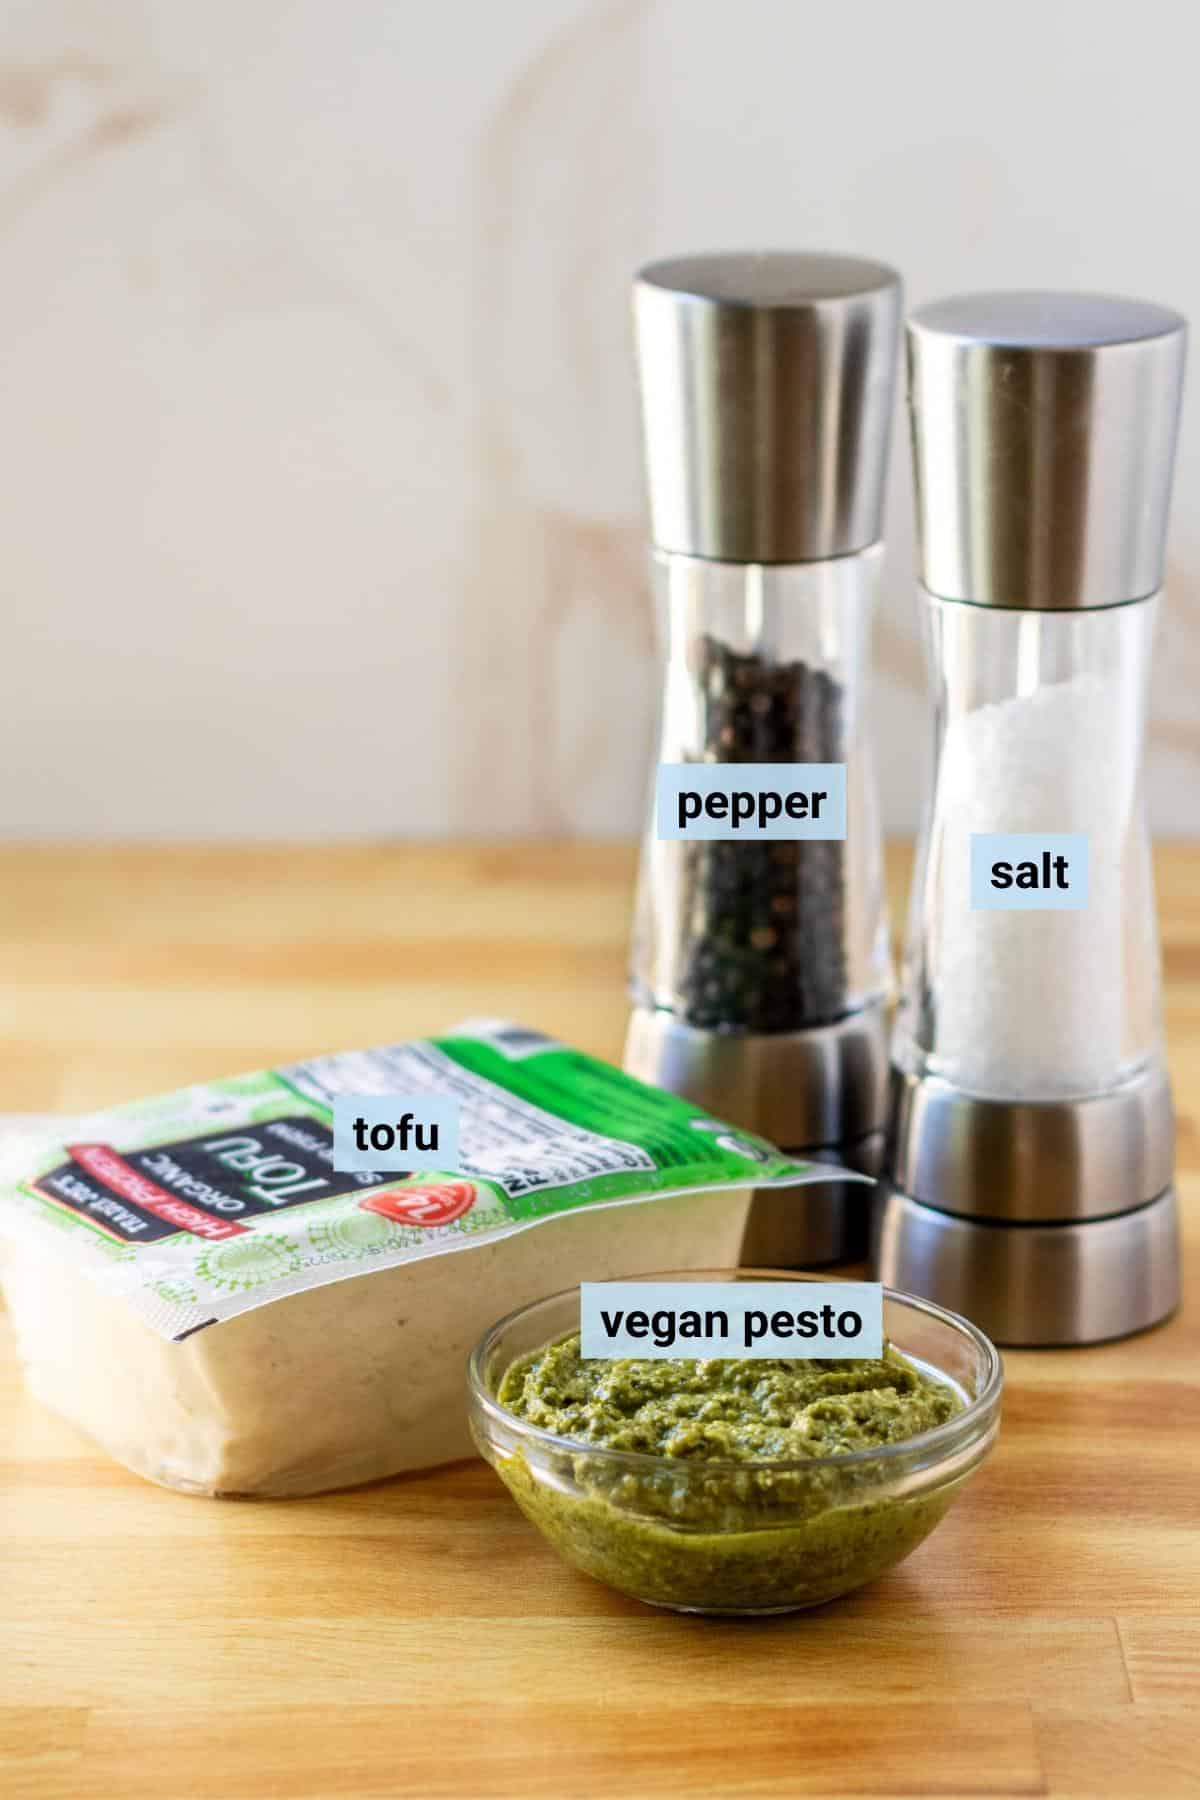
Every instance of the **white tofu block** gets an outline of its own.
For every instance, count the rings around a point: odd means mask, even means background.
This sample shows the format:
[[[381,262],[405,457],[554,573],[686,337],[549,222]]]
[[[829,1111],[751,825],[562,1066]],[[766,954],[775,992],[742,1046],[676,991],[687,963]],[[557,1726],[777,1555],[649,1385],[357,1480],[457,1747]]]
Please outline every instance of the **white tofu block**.
[[[71,1260],[26,1239],[0,1245],[0,1267],[30,1390],[130,1469],[155,1482],[192,1493],[233,1496],[301,1496],[436,1465],[474,1454],[465,1421],[465,1364],[471,1348],[493,1322],[522,1305],[580,1282],[673,1270],[737,1266],[750,1200],[748,1189],[692,1193],[563,1214],[501,1239],[306,1289],[171,1342],[155,1334],[123,1299],[106,1293]]]

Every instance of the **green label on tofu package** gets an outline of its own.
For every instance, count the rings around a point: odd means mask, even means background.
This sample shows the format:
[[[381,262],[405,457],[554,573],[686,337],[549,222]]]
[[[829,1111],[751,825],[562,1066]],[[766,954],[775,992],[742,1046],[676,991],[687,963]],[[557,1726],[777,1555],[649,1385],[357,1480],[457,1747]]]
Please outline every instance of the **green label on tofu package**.
[[[159,1334],[172,1339],[302,1289],[366,1271],[493,1240],[574,1209],[639,1202],[692,1190],[797,1184],[853,1175],[786,1158],[770,1144],[539,1033],[500,1021],[461,1025],[444,1037],[333,1055],[202,1085],[98,1114],[30,1141],[23,1179],[0,1194],[0,1230],[12,1236],[31,1231],[80,1261],[111,1291],[121,1292]],[[332,1117],[338,1097],[395,1094],[450,1097],[458,1106],[459,1150],[454,1168],[388,1173],[334,1169]]]

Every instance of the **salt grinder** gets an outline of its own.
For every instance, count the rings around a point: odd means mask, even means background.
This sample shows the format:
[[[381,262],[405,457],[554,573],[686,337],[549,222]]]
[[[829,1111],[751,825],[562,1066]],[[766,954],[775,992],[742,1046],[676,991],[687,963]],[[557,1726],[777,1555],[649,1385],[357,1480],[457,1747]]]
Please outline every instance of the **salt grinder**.
[[[822,1159],[878,1170],[886,1103],[885,1012],[890,986],[880,835],[871,752],[865,670],[891,423],[901,304],[900,281],[891,269],[859,258],[774,253],[697,256],[647,266],[635,281],[634,304],[656,582],[666,662],[659,757],[662,762],[845,763],[848,829],[844,841],[659,841],[653,819],[644,845],[632,963],[633,1010],[625,1053],[627,1069],[791,1150],[821,1149]],[[785,1267],[832,1261],[865,1251],[870,1190],[851,1183],[755,1197],[743,1258]]]
[[[1070,1346],[1119,1337],[1163,1320],[1180,1298],[1172,1104],[1164,1057],[1153,881],[1141,778],[1146,689],[1160,588],[1185,354],[1185,321],[1159,306],[1104,297],[1019,293],[954,299],[918,310],[908,327],[909,378],[922,566],[921,602],[933,699],[933,768],[916,865],[902,994],[893,1047],[888,1183],[875,1223],[880,1278],[965,1313],[1002,1343]],[[1040,843],[1060,833],[1086,874],[1086,905],[1045,906],[1053,860]],[[996,834],[1012,834],[1012,856],[988,863]],[[1031,909],[1008,906],[1020,871]]]

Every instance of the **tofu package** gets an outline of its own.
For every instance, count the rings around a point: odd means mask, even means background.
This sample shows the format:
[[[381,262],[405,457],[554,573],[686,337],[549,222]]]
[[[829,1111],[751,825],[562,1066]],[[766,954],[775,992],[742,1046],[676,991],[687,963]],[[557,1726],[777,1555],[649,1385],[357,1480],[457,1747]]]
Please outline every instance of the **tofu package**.
[[[444,1037],[325,1057],[191,1088],[109,1111],[4,1148],[4,1166],[21,1170],[0,1192],[0,1269],[29,1388],[142,1477],[206,1496],[300,1496],[472,1456],[463,1403],[465,1358],[483,1331],[511,1309],[582,1281],[737,1264],[752,1188],[846,1178],[846,1172],[803,1163],[608,1065],[522,1027],[487,1020],[459,1026]],[[454,1168],[416,1173],[340,1172],[334,1168],[332,1116],[337,1096],[429,1095],[458,1101],[459,1145]]]

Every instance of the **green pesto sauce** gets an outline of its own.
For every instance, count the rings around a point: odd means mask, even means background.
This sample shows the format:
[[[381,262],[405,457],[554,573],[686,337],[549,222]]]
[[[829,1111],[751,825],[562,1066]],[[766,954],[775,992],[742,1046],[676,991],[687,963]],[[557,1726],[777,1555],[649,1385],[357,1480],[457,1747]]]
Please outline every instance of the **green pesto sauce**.
[[[955,1415],[965,1402],[956,1388],[923,1372],[889,1345],[881,1358],[856,1360],[582,1359],[576,1333],[515,1362],[501,1382],[496,1398],[507,1411],[581,1447],[579,1452],[517,1452],[499,1462],[499,1472],[527,1516],[572,1564],[623,1591],[660,1605],[711,1612],[781,1611],[820,1603],[872,1579],[913,1550],[945,1513],[956,1482],[901,1498],[892,1491],[893,1458],[804,1463],[903,1442]],[[662,1462],[644,1467],[585,1453],[583,1448],[654,1453]]]
[[[510,1412],[547,1431],[589,1445],[668,1456],[740,1463],[842,1455],[908,1439],[950,1418],[962,1405],[952,1388],[925,1375],[888,1344],[881,1359],[830,1360],[674,1359],[582,1359],[579,1334],[573,1334],[515,1363],[505,1375],[497,1398]]]

